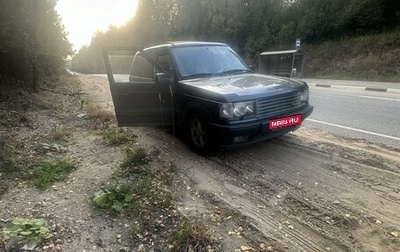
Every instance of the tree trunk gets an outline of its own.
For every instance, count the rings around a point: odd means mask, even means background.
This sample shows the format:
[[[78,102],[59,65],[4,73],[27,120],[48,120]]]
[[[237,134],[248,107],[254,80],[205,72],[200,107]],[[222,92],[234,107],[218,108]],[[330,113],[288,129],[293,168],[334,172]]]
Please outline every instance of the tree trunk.
[[[39,90],[39,78],[37,62],[37,57],[38,56],[34,55],[31,63],[32,67],[32,86],[33,92],[38,92]],[[36,52],[33,53],[36,54]]]

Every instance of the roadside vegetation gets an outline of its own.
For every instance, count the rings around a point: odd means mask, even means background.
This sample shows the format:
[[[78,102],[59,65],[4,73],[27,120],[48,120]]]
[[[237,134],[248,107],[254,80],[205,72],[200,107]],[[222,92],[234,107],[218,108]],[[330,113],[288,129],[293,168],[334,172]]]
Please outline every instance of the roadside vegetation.
[[[385,81],[394,82],[400,82],[400,69],[399,65],[400,45],[400,30],[368,35],[363,35],[324,42],[320,44],[307,46],[303,49],[306,53],[305,72],[305,76],[308,78],[347,79],[352,80]]]

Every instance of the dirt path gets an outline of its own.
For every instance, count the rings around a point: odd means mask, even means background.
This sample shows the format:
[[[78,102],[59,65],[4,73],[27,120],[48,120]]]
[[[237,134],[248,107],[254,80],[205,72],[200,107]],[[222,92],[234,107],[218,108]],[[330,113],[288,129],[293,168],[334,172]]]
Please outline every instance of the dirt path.
[[[294,133],[277,139],[230,151],[218,152],[206,158],[194,154],[182,140],[172,135],[170,130],[147,127],[137,127],[132,129],[139,136],[138,144],[159,153],[158,159],[176,164],[180,183],[177,202],[178,208],[182,214],[202,219],[216,236],[220,238],[224,251],[335,251],[400,252],[400,150],[384,146],[374,145],[363,140],[342,138],[310,128],[304,127]],[[68,155],[78,160],[80,168],[63,184],[59,184],[42,194],[21,183],[6,195],[0,202],[3,220],[9,218],[22,210],[26,215],[41,216],[53,220],[56,229],[66,237],[47,251],[117,251],[124,243],[129,224],[114,219],[92,216],[88,197],[111,177],[113,168],[123,158],[121,150],[101,146],[101,137],[83,132],[70,136]],[[113,110],[112,103],[106,78],[81,75],[82,91],[104,109]]]

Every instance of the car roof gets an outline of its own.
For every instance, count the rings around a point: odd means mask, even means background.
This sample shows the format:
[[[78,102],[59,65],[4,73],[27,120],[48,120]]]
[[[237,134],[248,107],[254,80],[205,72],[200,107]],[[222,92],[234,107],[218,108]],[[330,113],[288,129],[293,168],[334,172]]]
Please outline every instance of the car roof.
[[[176,47],[195,46],[227,46],[227,44],[223,43],[215,42],[197,41],[170,41],[163,44],[152,46],[144,49],[146,50],[150,49],[154,49],[164,47]]]

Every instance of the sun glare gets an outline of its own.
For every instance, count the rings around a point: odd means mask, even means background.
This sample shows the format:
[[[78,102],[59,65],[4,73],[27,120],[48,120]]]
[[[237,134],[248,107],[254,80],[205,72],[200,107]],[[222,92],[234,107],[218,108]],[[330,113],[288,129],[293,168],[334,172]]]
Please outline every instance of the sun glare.
[[[56,9],[59,14],[67,32],[69,41],[72,43],[75,50],[79,50],[84,45],[90,44],[91,38],[96,31],[105,31],[112,25],[119,26],[123,25],[135,16],[137,5],[137,0],[58,0]]]

